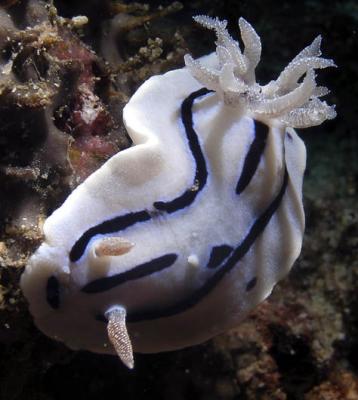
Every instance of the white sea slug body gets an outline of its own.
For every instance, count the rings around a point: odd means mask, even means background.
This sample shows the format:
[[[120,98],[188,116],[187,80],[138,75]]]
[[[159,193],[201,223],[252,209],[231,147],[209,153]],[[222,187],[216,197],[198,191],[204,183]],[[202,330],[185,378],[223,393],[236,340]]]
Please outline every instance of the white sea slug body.
[[[286,275],[300,252],[304,227],[304,217],[301,194],[305,159],[305,146],[292,128],[315,125],[335,116],[334,109],[318,98],[328,91],[316,86],[314,70],[334,65],[332,61],[320,58],[320,37],[302,51],[274,81],[263,87],[256,83],[254,70],[260,59],[261,49],[260,39],[249,23],[240,18],[239,24],[245,49],[244,53],[226,31],[226,22],[201,16],[195,20],[217,33],[217,51],[197,61],[186,55],[186,67],[151,78],[140,87],[124,109],[124,121],[134,146],[116,154],[74,191],[60,208],[47,219],[44,227],[45,241],[30,259],[21,280],[21,285],[37,325],[42,331],[73,348],[103,353],[117,353],[128,367],[133,367],[133,352],[158,352],[181,348],[199,343],[238,324],[248,312],[269,295],[276,282]]]

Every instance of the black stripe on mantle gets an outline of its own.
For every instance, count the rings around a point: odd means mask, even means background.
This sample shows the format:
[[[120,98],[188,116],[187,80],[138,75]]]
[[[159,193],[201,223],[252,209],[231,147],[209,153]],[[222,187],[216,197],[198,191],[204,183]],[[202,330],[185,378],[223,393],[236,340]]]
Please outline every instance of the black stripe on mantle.
[[[154,207],[158,210],[172,213],[189,206],[195,199],[199,193],[204,187],[207,181],[208,173],[205,158],[201,148],[198,136],[194,128],[192,108],[195,99],[213,91],[203,88],[193,93],[184,100],[181,107],[181,116],[187,137],[190,150],[195,160],[196,166],[196,170],[194,180],[192,185],[189,189],[185,190],[183,194],[173,200],[167,202],[159,201],[154,203]]]
[[[150,261],[136,266],[127,271],[111,276],[97,279],[89,283],[80,290],[85,293],[98,293],[106,291],[126,282],[132,280],[140,279],[141,278],[163,270],[172,266],[175,262],[178,256],[173,253],[162,256],[151,260]]]
[[[260,235],[265,229],[274,214],[278,209],[285,194],[289,179],[287,168],[285,168],[282,185],[278,193],[266,210],[255,220],[248,233],[241,243],[235,248],[230,256],[223,265],[202,287],[197,290],[189,297],[173,305],[163,309],[157,309],[138,312],[132,312],[127,314],[127,322],[133,323],[162,318],[169,317],[180,313],[186,311],[198,303],[216,287],[224,276],[234,268],[237,264],[247,253]],[[107,322],[107,319],[102,315],[97,315],[96,318],[98,321]]]
[[[236,188],[236,193],[237,195],[241,194],[250,182],[257,169],[262,155],[264,151],[267,139],[269,127],[261,122],[254,119],[255,127],[255,137],[253,141],[245,158],[243,168],[239,179]]]
[[[59,280],[53,275],[48,278],[46,286],[46,300],[50,307],[54,309],[58,309],[60,306],[60,285]]]
[[[206,268],[213,269],[218,268],[229,256],[232,253],[233,249],[231,246],[227,245],[223,244],[225,245],[216,246],[212,248],[210,255],[209,260],[206,266]]]
[[[181,106],[181,117],[185,130],[190,150],[196,163],[196,172],[192,186],[185,191],[182,195],[168,202],[157,201],[153,204],[156,209],[170,213],[174,212],[189,206],[193,203],[196,197],[206,184],[208,175],[205,158],[203,154],[197,134],[193,127],[193,116],[192,109],[195,99],[205,95],[213,91],[203,88],[190,94],[183,102]],[[70,261],[75,262],[79,260],[84,253],[89,242],[94,236],[120,232],[129,227],[138,223],[150,220],[152,217],[146,209],[138,212],[133,212],[107,220],[85,231],[72,247],[69,254]]]
[[[137,212],[129,213],[125,215],[116,217],[112,219],[103,222],[87,230],[76,242],[72,248],[69,257],[71,262],[75,262],[79,260],[82,256],[90,240],[95,236],[99,234],[105,234],[114,233],[125,229],[137,223],[147,221],[151,219],[150,215],[146,210]]]
[[[288,184],[289,178],[287,168],[285,168],[282,185],[278,193],[267,209],[256,219],[243,241],[234,250],[230,257],[224,264],[202,287],[197,290],[189,297],[173,305],[163,309],[150,310],[139,312],[132,312],[127,315],[127,321],[132,323],[172,316],[185,311],[199,303],[210,291],[214,289],[224,276],[233,269],[236,265],[247,253],[268,224],[271,218],[278,209],[280,205]],[[104,320],[103,318],[99,318],[97,319]]]

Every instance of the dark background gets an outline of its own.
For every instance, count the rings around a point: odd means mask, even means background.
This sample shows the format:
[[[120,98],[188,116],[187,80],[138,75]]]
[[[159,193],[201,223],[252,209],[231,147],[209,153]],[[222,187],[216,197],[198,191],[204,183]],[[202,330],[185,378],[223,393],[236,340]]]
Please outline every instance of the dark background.
[[[303,253],[290,275],[275,289],[273,296],[236,329],[203,345],[171,353],[151,355],[135,354],[135,370],[129,371],[114,357],[72,351],[46,337],[35,328],[18,286],[19,277],[28,257],[41,242],[40,236],[25,236],[14,230],[13,209],[18,209],[29,192],[29,182],[0,173],[2,188],[0,193],[1,241],[8,248],[16,249],[16,256],[0,256],[0,398],[5,400],[34,399],[149,399],[213,399],[334,400],[358,398],[358,319],[357,250],[358,242],[357,189],[358,169],[357,160],[358,76],[357,53],[358,3],[354,1],[272,1],[229,1],[182,1],[183,9],[129,31],[119,39],[118,50],[124,62],[152,37],[163,38],[164,55],[174,49],[171,40],[175,31],[181,32],[183,49],[196,56],[206,54],[214,49],[214,35],[195,25],[190,16],[204,14],[228,19],[230,32],[237,38],[238,33],[237,20],[241,15],[250,22],[261,37],[263,48],[261,62],[257,70],[257,81],[265,83],[276,77],[289,61],[319,34],[323,36],[322,50],[324,57],[334,59],[339,68],[319,71],[319,82],[332,90],[326,101],[336,104],[337,119],[298,132],[307,145],[308,159],[304,190],[307,225]],[[80,38],[101,56],[101,45],[98,40],[104,22],[113,17],[107,1],[59,1],[55,2],[60,16],[88,15],[90,21]],[[64,180],[67,175],[49,167],[50,172],[46,181],[37,182],[42,191],[41,204],[46,216],[62,202],[71,188]],[[21,142],[10,139],[4,123],[0,133],[7,141],[0,141],[0,165],[4,168],[15,165],[33,167]],[[147,71],[133,69],[122,91],[129,96],[148,75],[183,65],[181,56],[171,64],[149,65]],[[44,133],[27,143],[28,148],[41,148],[47,133],[40,123],[38,130]],[[27,2],[15,2],[13,13],[19,24],[27,25],[21,14]],[[9,104],[0,103],[1,120],[6,121]],[[172,2],[151,1],[148,14],[160,5],[167,6]],[[17,109],[16,118],[27,118],[29,110]],[[17,155],[16,163],[9,157],[9,142]],[[137,16],[146,13],[135,11],[129,14]],[[1,3],[8,9],[10,1]],[[50,192],[47,185],[58,188]]]

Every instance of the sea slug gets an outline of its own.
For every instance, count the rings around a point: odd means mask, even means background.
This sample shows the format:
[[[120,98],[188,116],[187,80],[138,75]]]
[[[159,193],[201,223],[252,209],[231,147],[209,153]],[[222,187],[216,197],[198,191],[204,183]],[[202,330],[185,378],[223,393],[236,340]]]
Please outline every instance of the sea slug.
[[[185,58],[186,67],[150,78],[138,89],[124,109],[123,119],[134,146],[115,155],[74,190],[61,207],[48,218],[44,225],[45,241],[30,259],[21,279],[21,285],[37,325],[43,332],[75,349],[84,349],[101,353],[116,353],[128,367],[133,368],[133,352],[158,352],[181,348],[202,342],[238,324],[254,307],[268,296],[277,282],[287,274],[300,252],[304,227],[304,215],[302,203],[302,181],[306,157],[305,146],[293,129],[316,125],[335,116],[334,109],[319,98],[329,91],[315,84],[315,69],[334,66],[333,61],[320,58],[320,36],[294,58],[275,81],[263,86],[255,81],[255,68],[261,58],[261,41],[251,25],[241,17],[239,23],[244,52],[226,31],[226,22],[199,15],[194,20],[217,33],[216,53],[196,60],[187,54]]]

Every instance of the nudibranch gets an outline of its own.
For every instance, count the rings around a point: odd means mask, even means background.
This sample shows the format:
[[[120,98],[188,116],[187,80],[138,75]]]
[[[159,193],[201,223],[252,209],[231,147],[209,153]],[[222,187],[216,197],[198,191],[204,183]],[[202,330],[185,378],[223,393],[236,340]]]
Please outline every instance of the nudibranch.
[[[217,33],[216,52],[198,60],[186,55],[186,67],[149,78],[135,93],[123,111],[123,119],[134,146],[115,155],[74,190],[61,207],[46,220],[44,227],[45,241],[30,259],[21,279],[21,285],[39,330],[75,349],[84,349],[100,353],[118,354],[127,367],[133,368],[133,352],[161,352],[198,344],[238,324],[254,307],[268,296],[277,282],[285,276],[300,253],[304,228],[304,215],[302,203],[302,182],[306,156],[304,144],[293,129],[317,125],[335,116],[334,107],[319,99],[329,91],[315,84],[315,70],[334,66],[333,60],[320,58],[320,36],[293,59],[275,81],[261,87],[255,80],[255,69],[261,57],[261,41],[252,26],[241,17],[239,23],[244,52],[226,30],[227,22],[199,15],[194,20]]]

